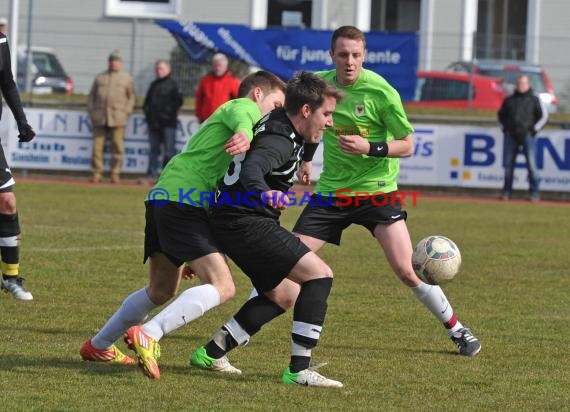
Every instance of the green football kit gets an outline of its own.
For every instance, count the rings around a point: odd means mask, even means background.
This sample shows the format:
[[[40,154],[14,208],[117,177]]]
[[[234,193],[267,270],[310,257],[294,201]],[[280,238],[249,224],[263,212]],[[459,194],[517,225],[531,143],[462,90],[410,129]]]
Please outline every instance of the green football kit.
[[[239,131],[245,132],[250,142],[253,137],[253,127],[261,117],[261,113],[257,104],[249,98],[239,98],[225,103],[212,114],[193,137],[188,141],[184,149],[170,160],[161,174],[155,187],[167,192],[169,201],[189,204],[193,206],[202,206],[209,194],[214,192],[219,181],[227,171],[233,157],[226,153],[223,146],[229,138]]]
[[[336,83],[336,70],[317,72],[317,74],[347,94],[337,105],[333,116],[334,126],[325,130],[323,138],[324,144],[324,159],[323,168],[315,192],[334,195],[341,188],[343,196],[355,196],[355,192],[365,192],[371,194],[377,192],[387,193],[397,190],[397,180],[399,173],[399,158],[374,157],[363,154],[359,155],[345,153],[341,151],[338,141],[340,135],[359,135],[372,142],[387,142],[410,135],[414,131],[407,118],[398,92],[381,76],[364,68],[354,84],[347,86]]]

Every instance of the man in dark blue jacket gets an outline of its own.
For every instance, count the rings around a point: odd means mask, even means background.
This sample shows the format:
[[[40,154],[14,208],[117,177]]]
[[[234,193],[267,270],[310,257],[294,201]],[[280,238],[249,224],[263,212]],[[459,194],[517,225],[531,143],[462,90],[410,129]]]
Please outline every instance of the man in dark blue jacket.
[[[183,97],[176,82],[171,76],[171,68],[169,62],[161,59],[155,63],[156,79],[151,83],[145,99],[143,107],[148,127],[150,147],[148,171],[147,173],[150,179],[154,182],[157,178],[160,171],[166,164],[176,153],[175,143],[178,111],[183,102]],[[162,163],[160,160],[161,146],[163,146],[163,154]]]
[[[514,94],[505,99],[498,113],[498,119],[502,126],[505,138],[505,159],[506,157],[504,184],[502,199],[509,200],[512,192],[514,169],[517,155],[521,146],[525,156],[528,173],[530,201],[539,201],[539,183],[536,173],[536,133],[543,128],[548,118],[548,113],[539,98],[533,94],[527,74],[520,74],[516,81],[516,88]]]

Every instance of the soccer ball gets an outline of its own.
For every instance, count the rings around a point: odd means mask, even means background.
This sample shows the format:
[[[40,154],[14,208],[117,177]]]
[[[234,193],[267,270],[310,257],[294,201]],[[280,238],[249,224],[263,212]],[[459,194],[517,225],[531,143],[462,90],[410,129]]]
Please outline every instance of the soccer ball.
[[[436,285],[444,283],[453,279],[459,271],[461,264],[461,255],[459,249],[455,243],[447,237],[435,235],[427,237],[418,242],[414,249],[412,257],[412,262],[413,268],[417,275],[427,283]]]

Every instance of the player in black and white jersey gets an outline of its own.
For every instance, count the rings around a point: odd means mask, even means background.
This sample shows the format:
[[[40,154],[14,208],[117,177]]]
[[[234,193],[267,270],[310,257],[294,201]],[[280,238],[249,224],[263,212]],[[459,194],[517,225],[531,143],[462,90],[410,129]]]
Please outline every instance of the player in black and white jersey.
[[[279,191],[285,193],[292,187],[292,180],[305,148],[305,139],[295,129],[287,113],[285,108],[278,108],[264,116],[254,127],[254,140],[251,147],[254,151],[246,152],[234,157],[233,161],[219,186],[219,190],[216,197],[216,207],[212,213],[221,216],[255,212],[270,217],[279,218],[282,208],[266,207],[275,200],[280,200],[276,195],[268,196],[262,194],[269,190]],[[281,197],[285,201],[285,194]],[[307,146],[313,147],[310,142]]]
[[[24,288],[23,283],[24,278],[19,275],[19,260],[20,228],[15,195],[13,191],[14,180],[8,165],[1,144],[0,146],[0,250],[2,275],[0,279],[0,288],[6,292],[11,294],[15,299],[28,301],[33,299],[32,294]],[[19,142],[29,142],[34,138],[35,133],[29,124],[22,107],[18,90],[14,80],[11,65],[11,55],[6,36],[0,32],[0,90],[16,121],[19,133]],[[0,119],[2,115],[2,106],[0,97]]]
[[[325,129],[332,126],[332,114],[342,94],[335,87],[308,72],[300,72],[287,85],[284,109],[276,109],[258,123],[255,128],[252,146],[245,156],[236,156],[221,185],[216,204],[211,210],[211,225],[223,251],[238,265],[251,280],[260,295],[253,301],[261,309],[271,301],[273,289],[286,278],[300,285],[300,292],[294,308],[292,335],[292,351],[290,363],[282,377],[283,382],[314,386],[342,387],[342,383],[324,377],[310,368],[311,352],[318,342],[327,311],[327,300],[332,284],[333,273],[329,266],[290,232],[279,225],[280,211],[291,202],[286,193],[291,186],[305,143],[314,144],[319,142]],[[192,357],[191,361],[194,366],[210,369],[211,364],[217,357],[210,357],[202,347]],[[246,336],[247,325],[240,325],[238,312],[229,328],[233,337]]]

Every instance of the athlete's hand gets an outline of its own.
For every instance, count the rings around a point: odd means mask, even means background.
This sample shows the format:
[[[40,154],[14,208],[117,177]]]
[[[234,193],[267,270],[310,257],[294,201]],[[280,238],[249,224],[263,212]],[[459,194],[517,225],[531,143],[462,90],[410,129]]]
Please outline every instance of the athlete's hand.
[[[238,131],[224,144],[224,148],[226,152],[230,155],[235,155],[246,152],[250,147],[250,143],[248,137],[246,133],[242,131]]]
[[[312,162],[308,162],[302,161],[300,166],[297,172],[296,173],[297,178],[300,184],[307,185],[311,184],[310,183],[310,178],[312,170]]]
[[[288,204],[289,206],[290,201],[287,195],[284,192],[273,190],[262,193],[262,199],[265,204],[275,209],[285,209]]]
[[[19,136],[19,142],[28,142],[32,140],[35,136],[36,135],[31,126],[27,123],[21,123],[23,124],[18,124]]]
[[[370,145],[368,141],[359,135],[340,135],[339,142],[341,150],[346,153],[353,154],[368,154],[370,150]]]
[[[189,280],[194,279],[197,275],[191,267],[187,264],[185,264],[182,269],[182,276],[184,279]]]

